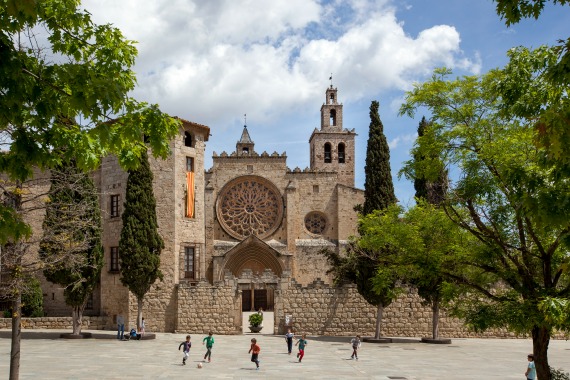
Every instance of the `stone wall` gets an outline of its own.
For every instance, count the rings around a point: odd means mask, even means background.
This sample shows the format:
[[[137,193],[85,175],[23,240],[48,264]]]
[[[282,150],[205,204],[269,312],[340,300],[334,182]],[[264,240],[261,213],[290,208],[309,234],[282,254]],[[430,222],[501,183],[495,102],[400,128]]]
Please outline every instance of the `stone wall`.
[[[276,322],[275,333],[282,334],[285,330],[284,323],[285,315],[292,315],[294,331],[298,333],[306,333],[310,335],[325,335],[348,336],[359,334],[366,336],[374,335],[377,308],[368,304],[358,293],[354,284],[341,287],[328,286],[324,281],[318,279],[307,286],[303,286],[294,280],[282,282],[276,296],[275,315]],[[432,314],[430,308],[422,305],[420,297],[413,291],[408,291],[384,310],[384,315],[381,332],[382,336],[403,337],[431,337],[431,322]],[[440,318],[440,336],[449,338],[474,337],[517,338],[516,334],[503,329],[490,330],[483,333],[476,333],[467,329],[461,320],[447,316],[443,311]]]
[[[232,334],[241,334],[241,301],[240,294],[237,289],[237,282],[232,280],[227,280],[211,285],[206,280],[195,284],[187,283],[181,283],[178,288],[178,315],[176,331],[184,333],[197,333],[206,334],[210,331],[217,335]]]
[[[72,317],[43,317],[41,318],[22,318],[21,325],[22,329],[72,329]],[[82,317],[82,329],[99,330],[104,330],[107,324],[107,317]],[[11,318],[0,318],[0,329],[11,329]]]

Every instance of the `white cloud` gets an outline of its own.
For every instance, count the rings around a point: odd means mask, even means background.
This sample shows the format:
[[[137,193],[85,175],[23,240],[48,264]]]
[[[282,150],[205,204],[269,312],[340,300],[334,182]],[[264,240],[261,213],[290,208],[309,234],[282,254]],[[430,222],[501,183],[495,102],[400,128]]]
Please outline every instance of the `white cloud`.
[[[401,145],[403,145],[407,147],[412,145],[416,139],[417,135],[416,133],[411,133],[413,134],[407,134],[398,136],[394,138],[388,142],[388,145],[391,150],[395,149]]]

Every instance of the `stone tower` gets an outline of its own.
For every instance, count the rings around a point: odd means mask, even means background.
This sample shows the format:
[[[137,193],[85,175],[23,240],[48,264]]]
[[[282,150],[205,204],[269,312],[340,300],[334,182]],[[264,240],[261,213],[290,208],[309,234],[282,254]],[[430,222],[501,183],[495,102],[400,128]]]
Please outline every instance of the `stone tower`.
[[[338,182],[347,186],[354,187],[354,172],[355,164],[354,159],[356,134],[354,129],[348,130],[343,127],[343,105],[338,102],[337,93],[337,88],[333,88],[332,84],[326,91],[326,101],[321,108],[321,124],[320,129],[315,129],[312,134],[309,140],[310,146],[310,166],[312,170],[332,172],[338,173]]]
[[[248,156],[254,153],[254,143],[251,139],[246,126],[245,124],[244,127],[241,138],[240,139],[237,143],[236,146],[236,154],[239,156]]]

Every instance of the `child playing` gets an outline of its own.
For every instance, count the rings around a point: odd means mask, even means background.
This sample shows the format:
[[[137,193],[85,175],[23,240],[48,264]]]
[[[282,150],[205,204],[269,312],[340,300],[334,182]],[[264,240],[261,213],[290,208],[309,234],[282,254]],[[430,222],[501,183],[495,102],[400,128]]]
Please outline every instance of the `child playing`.
[[[190,341],[191,337],[192,336],[188,335],[186,336],[186,340],[180,344],[178,349],[180,350],[181,347],[183,347],[183,353],[184,355],[182,363],[184,365],[186,365],[186,361],[189,356],[189,352],[191,347],[191,343]]]
[[[287,344],[288,350],[288,354],[291,355],[293,342],[294,335],[291,330],[290,327],[285,335],[285,339]]]
[[[536,378],[536,370],[534,360],[534,355],[530,353],[527,357],[529,363],[528,364],[527,369],[525,373],[527,380],[535,380]]]
[[[251,359],[252,362],[256,363],[256,370],[259,370],[259,366],[260,360],[259,362],[258,357],[260,350],[260,348],[255,338],[251,338],[251,343],[250,350],[247,352],[252,354]]]
[[[211,351],[213,347],[214,341],[213,335],[212,331],[209,331],[208,336],[203,339],[203,345],[206,344],[207,351],[204,357],[204,361],[205,361],[207,357],[209,363],[211,360]]]
[[[142,319],[140,328],[140,332],[141,336],[144,336],[145,332],[145,319],[143,316]]]
[[[356,335],[356,337],[351,340],[351,344],[353,349],[353,352],[351,356],[351,359],[355,359],[358,360],[358,357],[357,352],[361,345],[360,335]]]
[[[299,362],[301,362],[304,356],[304,351],[305,347],[308,343],[306,339],[306,334],[303,334],[301,338],[297,340],[296,345],[300,346],[299,347],[299,351],[297,355],[298,359],[299,357]]]

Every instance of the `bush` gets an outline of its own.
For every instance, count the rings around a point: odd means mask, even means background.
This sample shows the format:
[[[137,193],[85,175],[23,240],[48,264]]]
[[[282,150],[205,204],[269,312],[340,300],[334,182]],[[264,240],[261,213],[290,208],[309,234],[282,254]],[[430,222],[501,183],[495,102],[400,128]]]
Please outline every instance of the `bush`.
[[[22,294],[22,315],[25,317],[43,317],[43,296],[41,287],[39,282],[35,277],[30,277],[27,282],[27,286],[26,290]]]
[[[260,326],[263,320],[263,319],[262,315],[256,313],[249,315],[249,320],[250,326],[255,327]]]
[[[556,369],[552,367],[550,367],[551,373],[551,380],[570,380],[570,376],[568,373],[561,369]]]

